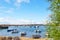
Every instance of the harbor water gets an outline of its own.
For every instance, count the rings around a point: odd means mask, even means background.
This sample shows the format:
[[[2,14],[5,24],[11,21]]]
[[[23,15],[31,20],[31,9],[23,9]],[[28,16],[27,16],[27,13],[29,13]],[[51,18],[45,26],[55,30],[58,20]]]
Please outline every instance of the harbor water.
[[[19,36],[20,37],[21,36],[21,32],[25,32],[26,33],[26,37],[32,37],[32,35],[37,34],[41,35],[42,38],[47,37],[45,36],[46,32],[46,27],[44,26],[40,26],[36,28],[35,26],[17,26],[19,27],[15,26],[12,26],[8,27],[8,29],[0,29],[0,36]],[[17,29],[18,33],[12,33],[11,31],[9,32],[6,30],[12,30],[13,29]],[[36,30],[40,30],[41,32],[40,33],[36,33],[35,29]]]

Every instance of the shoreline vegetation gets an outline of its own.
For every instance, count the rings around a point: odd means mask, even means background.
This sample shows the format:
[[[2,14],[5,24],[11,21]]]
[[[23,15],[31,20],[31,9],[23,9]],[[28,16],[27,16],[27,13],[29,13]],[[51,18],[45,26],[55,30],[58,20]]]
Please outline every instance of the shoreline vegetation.
[[[48,40],[48,38],[40,38],[36,39],[34,38],[22,37],[12,37],[0,36],[0,40]]]
[[[49,9],[51,12],[50,17],[49,15],[50,19],[49,17],[50,21],[49,19],[47,25],[49,25],[48,28],[47,33],[48,31],[49,36],[48,34],[48,38],[53,38],[55,40],[60,40],[60,0],[48,0],[48,1],[50,4]]]

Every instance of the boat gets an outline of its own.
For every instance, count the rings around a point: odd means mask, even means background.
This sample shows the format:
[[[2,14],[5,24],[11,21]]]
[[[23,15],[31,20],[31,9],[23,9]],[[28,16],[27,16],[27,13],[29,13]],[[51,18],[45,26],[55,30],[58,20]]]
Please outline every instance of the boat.
[[[39,39],[37,38],[41,38],[41,35],[37,34],[35,34],[31,36],[33,37],[31,38]]]
[[[21,36],[26,36],[26,32],[21,32]]]
[[[12,32],[13,35],[13,33],[17,33],[20,32],[16,29],[15,28]]]
[[[36,33],[41,33],[41,31],[39,30],[35,30]]]
[[[0,29],[8,29],[8,26],[3,27],[1,26],[0,25]]]
[[[9,32],[13,31],[13,29],[8,29],[7,32]]]

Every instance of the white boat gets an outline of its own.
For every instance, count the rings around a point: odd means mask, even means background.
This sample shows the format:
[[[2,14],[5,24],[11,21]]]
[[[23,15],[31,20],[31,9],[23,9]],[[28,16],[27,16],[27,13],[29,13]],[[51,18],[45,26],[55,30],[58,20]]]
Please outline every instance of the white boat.
[[[17,33],[20,32],[16,29],[12,31],[12,35],[13,33]]]

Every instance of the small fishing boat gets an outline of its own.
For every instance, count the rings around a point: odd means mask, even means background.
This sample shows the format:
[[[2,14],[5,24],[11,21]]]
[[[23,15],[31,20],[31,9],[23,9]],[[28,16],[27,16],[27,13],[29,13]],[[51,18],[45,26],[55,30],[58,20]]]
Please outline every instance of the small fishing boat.
[[[13,33],[17,33],[20,32],[16,29],[12,31],[12,35]]]
[[[8,29],[8,26],[3,27],[1,26],[0,25],[0,29]]]
[[[41,37],[41,35],[37,34],[33,35],[32,34],[32,38],[35,38],[36,39]]]
[[[41,33],[41,31],[39,30],[35,30],[36,33]]]
[[[7,32],[9,32],[13,31],[13,29],[8,29]]]
[[[21,36],[26,36],[26,32],[21,32]]]

